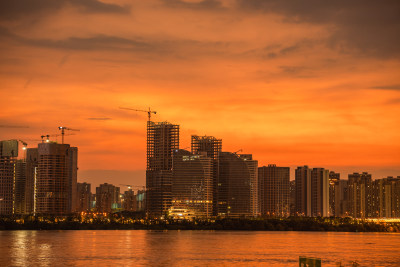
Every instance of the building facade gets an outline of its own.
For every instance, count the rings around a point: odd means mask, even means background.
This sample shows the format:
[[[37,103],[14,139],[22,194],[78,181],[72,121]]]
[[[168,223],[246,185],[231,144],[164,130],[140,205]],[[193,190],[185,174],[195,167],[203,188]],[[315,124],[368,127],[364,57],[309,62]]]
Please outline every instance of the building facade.
[[[76,196],[77,202],[77,206],[76,211],[79,212],[90,212],[91,210],[91,206],[90,204],[92,196],[91,189],[91,184],[87,183],[77,183],[77,198]]]
[[[213,175],[213,159],[207,156],[206,152],[199,152],[203,154],[195,155],[185,150],[175,150],[173,157],[173,167],[172,190],[172,202],[170,212],[171,217],[179,217],[179,214],[185,214],[189,217],[209,218],[213,214],[212,210],[213,194],[213,186],[212,181]],[[177,212],[175,211],[184,211],[182,212]]]
[[[259,207],[261,216],[275,216],[286,217],[290,215],[290,167],[278,167],[275,165],[267,165],[269,166],[258,167],[258,187]]]
[[[372,208],[372,200],[371,196],[372,190],[372,179],[371,175],[366,172],[360,173],[354,173],[348,175],[348,210],[349,216],[356,218],[364,218],[373,217]]]
[[[311,216],[311,169],[307,166],[298,167],[295,171],[295,176],[296,196],[296,215],[301,216]]]
[[[147,129],[147,161],[146,178],[147,200],[146,207],[148,216],[159,218],[166,216],[171,205],[172,166],[173,162],[172,163],[173,152],[179,148],[179,125],[172,124],[167,122],[162,122],[156,123],[148,120]]]
[[[225,152],[220,152],[218,159],[217,198],[217,215],[225,217],[254,217],[259,215],[258,202],[258,161],[252,159],[252,155],[248,154],[243,154],[239,155],[235,153]]]
[[[38,160],[36,169],[34,169],[35,173],[32,175],[34,179],[34,206],[35,213],[42,214],[63,215],[75,212],[76,210],[76,198],[77,176],[77,148],[66,144],[59,144],[52,142],[42,143],[38,145]]]
[[[112,184],[104,183],[105,184],[100,184],[99,187],[96,187],[96,208],[97,212],[108,213],[112,212],[114,210],[121,208],[120,189],[120,188],[113,185]]]

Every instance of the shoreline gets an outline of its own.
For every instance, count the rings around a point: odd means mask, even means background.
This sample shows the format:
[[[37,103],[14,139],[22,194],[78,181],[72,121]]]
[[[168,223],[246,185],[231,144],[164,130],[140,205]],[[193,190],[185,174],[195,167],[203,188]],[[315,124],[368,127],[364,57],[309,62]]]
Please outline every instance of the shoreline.
[[[30,216],[22,218],[20,217],[0,217],[0,231],[19,230],[155,230],[159,231],[170,230],[200,230],[223,231],[282,231],[290,232],[294,231],[303,232],[379,232],[400,233],[400,222],[374,222],[349,218],[328,218],[316,217],[318,218],[304,217],[272,218],[240,219],[224,218],[223,219],[207,220],[156,220],[136,219],[113,215],[102,217],[85,216],[51,217]]]

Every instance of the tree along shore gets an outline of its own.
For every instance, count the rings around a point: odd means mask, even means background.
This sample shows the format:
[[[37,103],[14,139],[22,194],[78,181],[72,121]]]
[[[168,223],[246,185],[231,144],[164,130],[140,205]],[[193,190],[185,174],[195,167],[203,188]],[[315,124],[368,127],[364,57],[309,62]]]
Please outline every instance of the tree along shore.
[[[305,217],[271,218],[257,218],[255,219],[243,218],[236,219],[232,218],[220,218],[205,220],[196,219],[194,220],[175,220],[171,219],[163,220],[152,220],[139,218],[122,213],[120,214],[99,215],[93,214],[59,217],[49,216],[26,216],[22,217],[8,216],[4,216],[0,217],[0,230],[229,230],[252,231],[319,231],[342,232],[396,232],[400,233],[400,222],[376,222],[354,219],[349,217],[343,218],[338,218],[332,217],[328,218],[318,217],[317,218]]]

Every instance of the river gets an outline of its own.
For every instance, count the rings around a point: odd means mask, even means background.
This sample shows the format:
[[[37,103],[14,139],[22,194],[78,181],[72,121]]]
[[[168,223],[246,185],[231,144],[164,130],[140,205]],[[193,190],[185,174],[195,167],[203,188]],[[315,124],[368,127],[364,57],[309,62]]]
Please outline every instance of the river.
[[[334,266],[339,261],[345,266],[350,266],[351,261],[356,261],[362,266],[400,266],[400,233],[348,233],[326,232],[280,232],[220,231],[157,231],[135,230],[94,230],[92,231],[0,231],[0,266],[156,266],[258,266],[298,266],[298,256],[317,257],[322,259],[322,266]]]

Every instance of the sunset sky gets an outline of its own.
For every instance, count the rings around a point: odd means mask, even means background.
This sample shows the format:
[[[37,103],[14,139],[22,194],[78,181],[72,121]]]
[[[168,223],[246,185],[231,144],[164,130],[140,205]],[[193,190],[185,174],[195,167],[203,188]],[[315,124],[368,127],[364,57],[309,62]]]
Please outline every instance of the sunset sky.
[[[66,142],[79,148],[79,180],[94,183],[132,184],[143,185],[145,180],[147,114],[119,109],[118,106],[157,110],[154,121],[167,121],[181,125],[181,148],[190,147],[190,134],[209,135],[223,139],[223,150],[250,152],[260,165],[297,166],[323,167],[340,173],[346,179],[348,173],[367,171],[373,174],[373,179],[400,175],[400,4],[399,0],[367,1],[319,1],[315,0],[293,1],[271,0],[140,0],[103,1],[91,0],[14,0],[0,2],[0,140],[19,139],[27,141],[30,147],[35,147],[42,134],[57,134],[59,125],[81,130],[74,135],[66,136]],[[3,126],[26,126],[30,128],[11,128]],[[55,141],[60,141],[60,137],[51,137]]]

